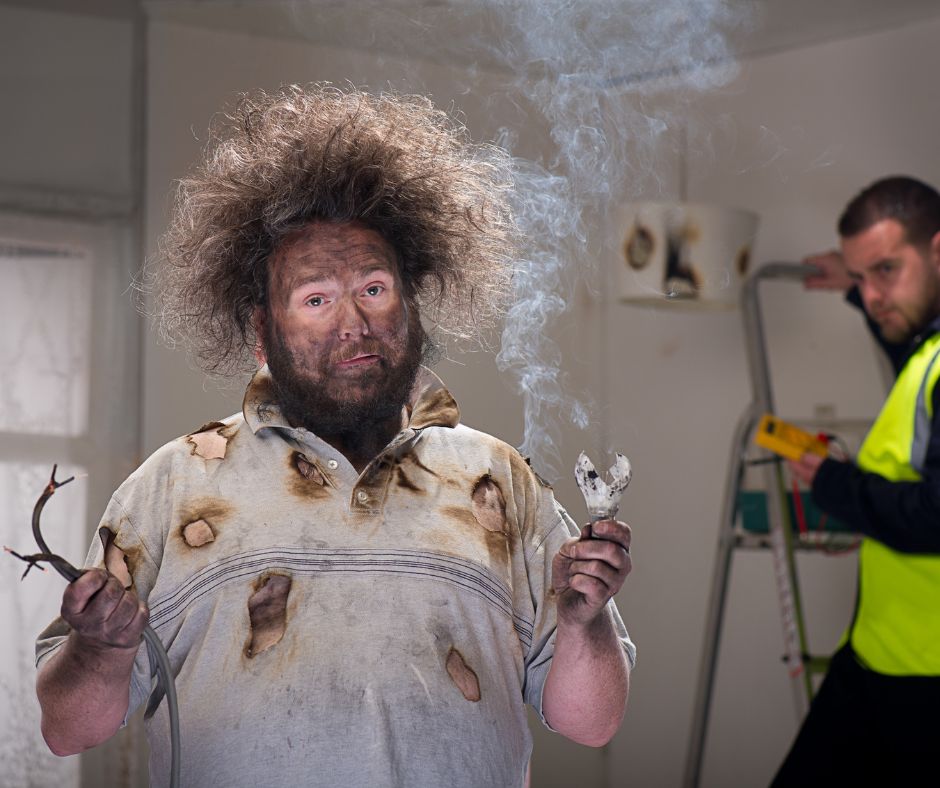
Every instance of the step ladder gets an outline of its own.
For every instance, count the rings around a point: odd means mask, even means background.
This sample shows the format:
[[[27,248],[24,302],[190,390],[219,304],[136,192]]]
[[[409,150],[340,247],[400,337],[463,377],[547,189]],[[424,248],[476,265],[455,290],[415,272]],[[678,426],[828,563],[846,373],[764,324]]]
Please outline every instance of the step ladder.
[[[796,712],[800,720],[805,715],[813,695],[813,676],[824,673],[828,666],[828,657],[809,657],[796,570],[795,551],[799,549],[845,549],[854,545],[858,538],[837,522],[827,521],[826,529],[803,535],[796,534],[793,525],[794,496],[787,492],[782,462],[765,451],[757,461],[748,459],[754,431],[763,413],[775,413],[758,287],[765,280],[801,280],[816,270],[806,265],[791,263],[769,263],[756,270],[744,283],[740,299],[748,366],[752,389],[752,400],[737,424],[733,438],[729,471],[724,494],[715,567],[705,620],[705,639],[693,710],[693,719],[683,785],[687,788],[698,788],[700,779],[733,551],[737,548],[771,549],[782,623],[785,651],[784,660],[790,675]],[[743,491],[742,484],[745,472],[751,464],[758,464],[763,478],[763,490],[758,493]],[[820,516],[807,495],[800,495],[800,502],[810,521]]]

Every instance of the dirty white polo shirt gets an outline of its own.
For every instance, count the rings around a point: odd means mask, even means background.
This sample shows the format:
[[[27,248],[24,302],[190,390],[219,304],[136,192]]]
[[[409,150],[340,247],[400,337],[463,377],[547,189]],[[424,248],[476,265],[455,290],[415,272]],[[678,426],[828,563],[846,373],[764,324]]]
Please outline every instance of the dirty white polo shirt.
[[[248,385],[243,412],[167,444],[150,457],[114,494],[86,563],[129,573],[127,581],[150,606],[152,626],[168,648],[180,702],[184,786],[522,786],[531,745],[523,703],[539,709],[553,650],[556,609],[550,594],[551,558],[577,528],[513,447],[460,424],[457,404],[435,375],[422,369],[407,414],[407,425],[361,474],[328,443],[287,423],[273,401],[269,373],[264,367]],[[167,785],[170,759],[165,701],[149,724],[152,786]],[[132,682],[129,713],[146,700],[151,685],[145,648],[141,648]],[[39,637],[37,664],[60,646],[69,629],[58,619]],[[612,603],[613,616],[632,665],[636,652]]]

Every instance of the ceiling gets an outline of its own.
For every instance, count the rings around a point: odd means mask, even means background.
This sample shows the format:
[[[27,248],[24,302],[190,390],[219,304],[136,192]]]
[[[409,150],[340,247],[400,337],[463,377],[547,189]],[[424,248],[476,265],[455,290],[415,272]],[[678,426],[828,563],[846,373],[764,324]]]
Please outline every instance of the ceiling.
[[[284,37],[344,48],[364,48],[392,55],[400,53],[404,41],[411,56],[458,63],[471,60],[481,66],[487,65],[478,48],[473,52],[456,44],[466,39],[467,30],[483,36],[494,23],[494,0],[472,3],[467,0],[267,0],[81,0],[0,0],[0,4],[61,12],[129,19],[142,8],[149,18],[226,31]],[[912,24],[940,16],[940,3],[934,0],[724,0],[743,23],[726,32],[733,53],[739,57],[786,50]],[[368,22],[376,16],[369,11],[382,8],[382,23],[372,26]],[[593,0],[585,0],[586,8]]]

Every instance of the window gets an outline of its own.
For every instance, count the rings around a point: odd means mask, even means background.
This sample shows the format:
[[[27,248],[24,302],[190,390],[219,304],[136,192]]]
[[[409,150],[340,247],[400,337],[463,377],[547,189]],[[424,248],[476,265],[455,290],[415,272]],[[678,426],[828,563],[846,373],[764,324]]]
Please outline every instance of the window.
[[[43,511],[43,532],[51,549],[79,566],[111,491],[136,464],[138,433],[138,322],[128,289],[131,279],[129,232],[118,223],[91,224],[0,216],[0,312],[3,316],[0,351],[0,540],[19,553],[37,552],[30,527],[32,509],[49,478],[53,463],[59,463],[58,480],[73,474],[80,478],[60,490]],[[39,709],[35,696],[34,639],[58,613],[65,582],[57,573],[32,571],[20,582],[26,565],[5,554],[0,557],[0,622],[6,635],[0,643],[0,762],[4,763],[4,786],[51,784],[64,788],[80,785],[78,758],[55,758],[46,748],[39,731]]]

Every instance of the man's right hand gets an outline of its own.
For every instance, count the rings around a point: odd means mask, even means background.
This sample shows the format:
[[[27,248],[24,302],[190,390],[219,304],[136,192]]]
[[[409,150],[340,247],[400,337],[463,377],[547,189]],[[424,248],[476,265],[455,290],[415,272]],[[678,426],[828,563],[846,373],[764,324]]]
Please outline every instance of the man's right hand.
[[[41,731],[50,749],[59,756],[80,753],[105,741],[119,729],[127,712],[132,671],[144,628],[149,618],[149,611],[133,590],[125,589],[120,580],[101,569],[91,569],[69,584],[63,596],[61,615],[72,630],[63,647],[59,649],[40,667],[37,677],[37,693],[42,711]]]
[[[90,569],[68,585],[63,596],[61,612],[63,619],[69,624],[84,646],[96,648],[138,649],[143,630],[149,618],[149,611],[133,591],[124,588],[119,580],[102,569]]]
[[[804,288],[810,290],[817,289],[847,291],[853,286],[854,282],[849,275],[841,254],[837,250],[809,256],[802,261],[804,265],[811,266],[819,269],[819,273],[807,276],[804,280]]]

